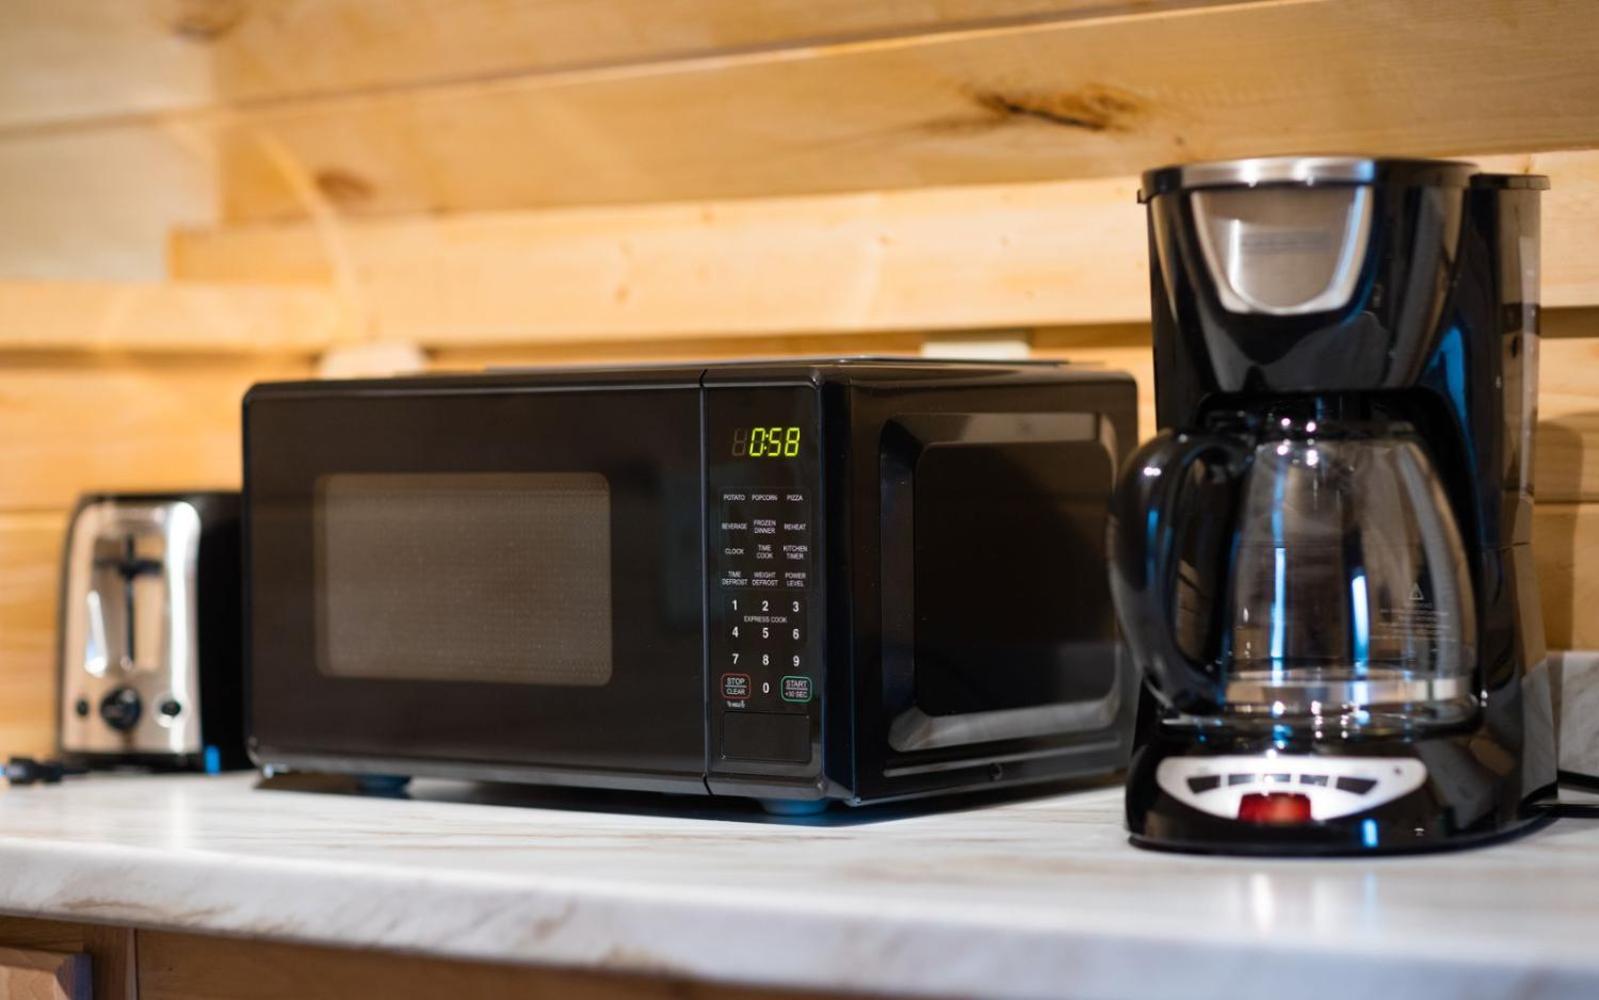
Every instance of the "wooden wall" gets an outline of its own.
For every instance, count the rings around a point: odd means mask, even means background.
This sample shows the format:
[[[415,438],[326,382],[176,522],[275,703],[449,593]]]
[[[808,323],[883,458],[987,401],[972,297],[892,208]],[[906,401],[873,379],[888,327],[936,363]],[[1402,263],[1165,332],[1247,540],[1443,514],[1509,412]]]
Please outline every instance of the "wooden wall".
[[[1544,209],[1544,351],[1537,535],[1550,640],[1557,646],[1599,644],[1599,624],[1578,611],[1599,594],[1599,465],[1584,460],[1599,428],[1599,196],[1599,5],[1577,0],[699,0],[12,0],[0,7],[0,754],[50,747],[55,567],[66,511],[79,491],[238,483],[238,397],[253,380],[380,368],[413,347],[432,368],[779,354],[1007,350],[1113,365],[1139,375],[1150,430],[1146,249],[1136,170],[1181,159],[1330,150],[1462,157],[1554,178]]]

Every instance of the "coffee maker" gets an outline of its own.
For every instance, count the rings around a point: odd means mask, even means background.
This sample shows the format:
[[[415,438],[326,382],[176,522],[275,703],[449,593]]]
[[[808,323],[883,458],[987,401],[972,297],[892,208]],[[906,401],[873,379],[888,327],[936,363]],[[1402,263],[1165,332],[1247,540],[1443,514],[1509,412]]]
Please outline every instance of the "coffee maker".
[[[1113,596],[1125,638],[1156,700],[1128,775],[1126,815],[1133,842],[1145,847],[1206,852],[1337,854],[1445,848],[1507,835],[1539,819],[1532,802],[1555,788],[1552,707],[1531,545],[1531,475],[1538,339],[1538,202],[1545,178],[1481,173],[1470,163],[1315,156],[1170,166],[1144,174],[1141,193],[1149,224],[1158,435],[1130,458],[1119,479],[1109,531]]]

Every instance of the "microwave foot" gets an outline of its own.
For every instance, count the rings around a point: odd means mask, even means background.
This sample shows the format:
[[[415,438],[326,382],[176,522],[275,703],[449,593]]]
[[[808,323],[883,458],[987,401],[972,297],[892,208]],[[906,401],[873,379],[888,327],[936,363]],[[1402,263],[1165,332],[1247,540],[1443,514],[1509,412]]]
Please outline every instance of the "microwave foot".
[[[396,797],[403,795],[412,778],[407,775],[373,774],[360,774],[356,779],[360,793],[378,796]]]
[[[829,807],[830,803],[827,799],[806,800],[776,799],[763,798],[758,800],[763,810],[770,815],[779,816],[807,816],[822,813]]]

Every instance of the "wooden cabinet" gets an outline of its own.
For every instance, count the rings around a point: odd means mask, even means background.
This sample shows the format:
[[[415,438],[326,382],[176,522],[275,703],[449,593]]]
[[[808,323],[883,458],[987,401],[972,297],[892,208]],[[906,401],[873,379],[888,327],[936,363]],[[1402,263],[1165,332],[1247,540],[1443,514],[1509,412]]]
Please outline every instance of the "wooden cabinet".
[[[135,934],[129,929],[0,917],[0,997],[36,1000],[132,1000],[137,996],[134,946]]]
[[[10,1000],[337,1000],[359,997],[382,997],[386,1000],[471,1000],[514,996],[536,1000],[751,1000],[820,997],[816,994],[703,984],[669,976],[643,977],[598,972],[475,963],[390,953],[0,917],[0,996]]]
[[[12,1000],[91,1000],[90,985],[90,957],[84,952],[67,953],[28,949],[0,947],[0,994]]]

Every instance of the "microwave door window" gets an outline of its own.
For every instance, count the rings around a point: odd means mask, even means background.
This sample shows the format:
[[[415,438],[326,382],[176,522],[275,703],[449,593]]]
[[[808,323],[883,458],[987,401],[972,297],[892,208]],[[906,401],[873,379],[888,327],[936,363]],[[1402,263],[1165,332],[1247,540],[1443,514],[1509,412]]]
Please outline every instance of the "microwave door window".
[[[1112,685],[1115,638],[1102,554],[1106,515],[1105,484],[1112,474],[1108,455],[1096,442],[989,445],[938,445],[924,452],[916,469],[914,527],[916,701],[928,715],[950,715],[1101,698]]]
[[[1120,700],[1119,659],[1103,556],[1107,493],[1113,470],[1111,454],[1094,435],[1080,440],[1019,441],[961,440],[925,443],[914,460],[910,553],[913,580],[907,608],[913,681],[890,726],[889,742],[897,751],[910,752],[1021,738],[1104,731],[1115,718]]]
[[[316,488],[315,614],[318,670],[334,678],[596,687],[610,683],[613,667],[611,492],[606,476],[591,472],[518,473],[334,474],[319,478]]]

